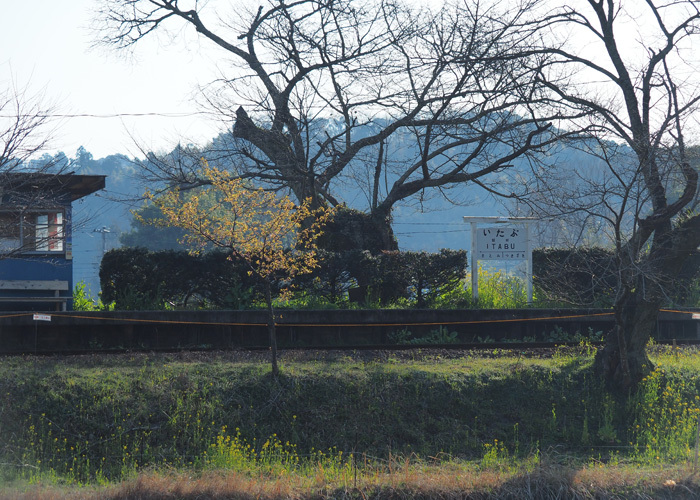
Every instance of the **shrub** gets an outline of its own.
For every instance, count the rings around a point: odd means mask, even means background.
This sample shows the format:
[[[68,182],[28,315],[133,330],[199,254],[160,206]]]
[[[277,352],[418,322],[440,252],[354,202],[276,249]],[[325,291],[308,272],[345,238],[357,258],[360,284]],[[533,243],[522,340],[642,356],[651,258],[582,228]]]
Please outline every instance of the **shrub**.
[[[114,302],[117,309],[127,310],[193,306],[237,309],[249,307],[262,298],[256,282],[248,273],[244,263],[233,260],[225,253],[217,251],[194,256],[183,251],[163,251],[151,252],[142,248],[120,248],[107,253],[102,261],[100,276],[104,302]],[[420,307],[434,307],[445,304],[446,298],[461,290],[467,264],[466,251],[442,250],[438,253],[416,252],[384,252],[374,255],[367,251],[351,250],[343,252],[319,251],[319,265],[311,273],[296,276],[290,285],[304,300],[288,300],[287,304],[329,307],[349,304],[349,289],[358,289],[365,303],[384,307],[397,303]],[[278,280],[275,291],[288,284]]]
[[[119,248],[106,253],[100,268],[100,277],[104,302],[115,302],[116,309],[161,309],[167,307],[185,307],[193,305],[193,302],[211,307],[236,309],[248,307],[256,297],[255,282],[248,274],[243,263],[230,259],[224,252],[212,252],[200,255],[192,255],[182,251],[165,251],[151,252],[142,248]]]
[[[97,300],[93,300],[90,295],[90,291],[82,280],[75,284],[73,292],[73,310],[78,311],[93,311],[114,310],[114,302],[110,303],[104,304],[100,295]]]
[[[612,306],[614,299],[617,282],[614,259],[612,250],[601,248],[587,248],[565,249],[544,248],[533,251],[533,281],[540,291],[550,300],[559,301],[573,305],[580,305],[604,307]]]
[[[617,266],[613,249],[591,248],[558,249],[550,248],[537,249],[533,251],[533,265],[534,283],[549,300],[565,302],[572,305],[602,307],[609,307],[613,305],[617,283]],[[694,306],[698,305],[697,281],[700,276],[700,252],[694,251],[684,263],[678,276],[667,278],[666,292],[670,305]]]
[[[319,252],[319,267],[310,274],[295,279],[295,286],[307,293],[318,294],[328,302],[335,303],[344,302],[351,288],[359,289],[363,301],[381,306],[404,302],[419,307],[434,307],[441,297],[461,287],[466,272],[467,260],[466,251],[461,251],[443,249],[439,253],[386,251],[374,255],[368,251],[352,250],[341,252]]]
[[[376,254],[388,249],[396,249],[398,246],[391,227],[387,220],[341,205],[337,207],[331,220],[324,225],[323,231],[317,242],[319,247],[327,251],[341,253],[353,250],[366,251]]]

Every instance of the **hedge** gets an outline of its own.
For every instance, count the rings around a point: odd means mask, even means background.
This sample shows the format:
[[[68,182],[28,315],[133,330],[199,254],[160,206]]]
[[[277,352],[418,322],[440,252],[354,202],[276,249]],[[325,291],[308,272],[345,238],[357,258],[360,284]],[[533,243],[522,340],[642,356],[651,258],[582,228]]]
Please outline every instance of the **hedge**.
[[[183,251],[163,251],[151,252],[142,248],[120,248],[106,253],[100,269],[100,277],[104,302],[115,302],[116,309],[159,309],[168,304],[178,307],[197,305],[201,307],[226,308],[246,308],[262,297],[256,282],[249,274],[245,264],[231,259],[225,253],[209,253],[196,256]],[[465,251],[442,250],[438,253],[416,252],[382,252],[374,255],[367,251],[351,250],[344,252],[319,251],[319,266],[310,274],[299,276],[289,282],[277,281],[276,289],[289,286],[322,301],[337,304],[347,301],[350,295],[362,302],[370,302],[387,305],[402,299],[413,302],[418,307],[431,307],[441,295],[461,286],[466,270],[467,260]]]
[[[151,251],[141,248],[120,248],[107,253],[102,262],[100,273],[103,302],[114,302],[117,309],[161,309],[168,306],[234,309],[248,308],[263,299],[261,288],[249,274],[245,263],[230,259],[226,253],[214,252],[195,256],[183,251]],[[274,285],[276,290],[286,287],[300,291],[317,302],[343,305],[349,300],[361,303],[385,306],[399,302],[416,307],[437,307],[441,297],[462,289],[467,265],[466,251],[442,250],[438,253],[390,251],[373,254],[369,251],[349,250],[342,252],[318,251],[319,265],[312,273],[296,277],[290,283],[280,280]],[[614,255],[611,250],[599,248],[556,249],[544,248],[533,251],[534,284],[541,299],[577,306],[609,307],[613,305],[617,286],[617,278]],[[693,252],[667,291],[670,305],[693,305],[700,291],[693,289],[700,276],[700,252]]]
[[[248,307],[256,297],[256,283],[248,273],[245,263],[231,259],[224,252],[212,252],[199,255],[192,255],[184,251],[149,251],[143,248],[122,247],[106,253],[99,268],[103,302],[108,303],[114,301],[116,309],[162,309],[168,304],[177,307],[192,305],[193,300],[201,306],[236,309]]]
[[[542,248],[533,251],[533,280],[540,293],[545,295],[547,299],[579,306],[611,307],[614,303],[617,286],[617,268],[614,251],[610,249],[594,247],[572,249]],[[666,292],[671,305],[692,305],[691,290],[700,276],[700,252],[694,251],[686,260],[679,274],[667,287]]]

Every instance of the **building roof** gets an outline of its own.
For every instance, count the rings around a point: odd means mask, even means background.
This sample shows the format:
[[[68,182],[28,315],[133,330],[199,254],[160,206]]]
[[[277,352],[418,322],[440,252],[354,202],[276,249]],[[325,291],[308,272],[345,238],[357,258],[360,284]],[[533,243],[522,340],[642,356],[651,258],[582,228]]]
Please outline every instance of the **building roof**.
[[[60,184],[62,188],[71,193],[71,202],[88,195],[105,188],[106,175],[87,175],[65,174],[56,175],[56,181]]]
[[[39,202],[40,200],[44,202],[68,195],[71,202],[105,188],[106,175],[79,175],[72,173],[62,173],[58,174],[30,172],[6,172],[0,174],[0,192],[3,204],[11,204],[32,199]]]

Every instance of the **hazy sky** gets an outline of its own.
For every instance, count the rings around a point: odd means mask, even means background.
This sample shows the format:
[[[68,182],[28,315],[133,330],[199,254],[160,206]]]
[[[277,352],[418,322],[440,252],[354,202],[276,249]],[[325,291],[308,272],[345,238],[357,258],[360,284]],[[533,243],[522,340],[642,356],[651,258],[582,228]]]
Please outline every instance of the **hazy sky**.
[[[211,59],[219,55],[216,50],[200,46],[195,36],[180,36],[190,45],[169,45],[153,40],[138,46],[133,57],[129,58],[103,47],[92,48],[96,35],[89,30],[98,0],[3,0],[3,13],[0,19],[0,89],[5,89],[12,82],[21,87],[29,85],[34,93],[44,92],[48,103],[56,103],[58,112],[67,115],[87,115],[111,116],[102,118],[80,117],[60,119],[51,151],[61,150],[71,157],[81,144],[97,158],[116,153],[138,154],[132,136],[149,148],[166,149],[181,138],[197,142],[212,138],[225,125],[198,113],[192,97],[198,83],[204,84],[213,79],[215,65]],[[134,113],[185,114],[191,115],[159,117],[114,116]]]
[[[0,23],[0,92],[13,83],[20,87],[29,85],[34,92],[44,91],[48,103],[56,103],[58,113],[66,115],[94,115],[63,118],[58,124],[51,151],[62,150],[71,157],[81,144],[97,158],[114,153],[139,154],[135,141],[150,150],[170,149],[178,141],[204,143],[229,125],[200,113],[194,100],[197,85],[210,83],[217,75],[217,66],[225,67],[226,53],[202,37],[198,37],[191,27],[177,29],[185,23],[168,23],[176,29],[172,40],[166,36],[150,37],[137,44],[133,57],[104,47],[93,47],[98,35],[91,28],[97,7],[102,0],[1,0],[3,7]],[[634,42],[634,36],[621,36],[619,40]],[[132,116],[135,114],[156,114],[165,116]],[[641,23],[641,19],[635,18],[633,23]]]

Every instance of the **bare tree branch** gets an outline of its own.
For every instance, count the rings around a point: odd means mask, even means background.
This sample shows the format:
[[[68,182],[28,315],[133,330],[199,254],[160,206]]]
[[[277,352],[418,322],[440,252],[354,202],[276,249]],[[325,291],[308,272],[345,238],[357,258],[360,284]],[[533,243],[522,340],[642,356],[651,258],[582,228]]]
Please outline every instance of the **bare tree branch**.
[[[551,107],[541,75],[552,56],[529,46],[536,28],[529,17],[538,0],[519,0],[506,6],[494,0],[447,4],[436,10],[414,8],[397,0],[269,1],[251,11],[231,13],[231,20],[215,19],[213,3],[205,8],[178,0],[111,0],[98,15],[105,25],[102,43],[119,48],[132,47],[142,39],[169,28],[189,26],[235,62],[236,70],[207,91],[206,104],[235,119],[228,162],[238,165],[238,175],[263,183],[271,189],[288,188],[299,202],[310,197],[316,205],[341,203],[334,191],[362,170],[369,179],[382,170],[388,182],[383,190],[376,180],[367,195],[369,213],[388,222],[393,205],[424,190],[468,182],[512,166],[512,159],[553,145],[556,128],[550,125],[569,115],[563,106]],[[179,163],[167,168],[167,158],[152,158],[155,163],[146,170],[162,180],[198,185],[193,172],[183,172]],[[390,158],[393,142],[411,135],[420,151],[420,158],[390,159],[391,165],[377,165],[379,148]],[[200,151],[210,161],[218,152]],[[580,107],[572,106],[571,111],[580,116]]]

